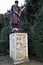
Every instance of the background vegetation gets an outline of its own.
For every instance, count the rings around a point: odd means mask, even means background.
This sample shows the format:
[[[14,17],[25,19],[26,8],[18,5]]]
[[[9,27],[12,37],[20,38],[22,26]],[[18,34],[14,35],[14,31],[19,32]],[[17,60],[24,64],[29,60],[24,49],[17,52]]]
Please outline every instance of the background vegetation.
[[[24,10],[22,11],[22,14],[21,14],[21,23],[20,24],[24,31],[24,32],[27,32],[28,33],[28,40],[29,40],[28,42],[29,42],[28,48],[29,47],[29,55],[31,57],[33,56],[33,57],[39,58],[40,59],[43,60],[43,0],[25,0],[25,3],[24,6],[21,7],[22,8],[25,7]],[[8,43],[9,43],[9,35],[11,30],[10,30],[9,22],[10,22],[10,11],[7,11],[7,13],[4,14],[0,14],[0,40],[1,42],[0,42],[0,50],[1,52],[0,53],[2,53],[2,52],[6,52],[6,50],[8,49],[8,47],[9,46]],[[5,45],[4,42],[6,43],[6,49],[5,46],[1,48],[1,43]],[[3,50],[4,49],[4,51]],[[3,45],[2,45],[3,46]],[[4,48],[5,48],[5,49]]]

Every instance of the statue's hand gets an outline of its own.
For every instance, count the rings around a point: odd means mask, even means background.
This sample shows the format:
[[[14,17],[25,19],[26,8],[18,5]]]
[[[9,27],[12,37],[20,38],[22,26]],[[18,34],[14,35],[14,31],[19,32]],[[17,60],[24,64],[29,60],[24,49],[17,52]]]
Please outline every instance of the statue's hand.
[[[20,18],[21,15],[20,14],[16,15]]]
[[[15,14],[20,18],[20,16],[21,14],[16,11],[15,10]]]
[[[18,13],[15,9],[14,11],[18,16]]]

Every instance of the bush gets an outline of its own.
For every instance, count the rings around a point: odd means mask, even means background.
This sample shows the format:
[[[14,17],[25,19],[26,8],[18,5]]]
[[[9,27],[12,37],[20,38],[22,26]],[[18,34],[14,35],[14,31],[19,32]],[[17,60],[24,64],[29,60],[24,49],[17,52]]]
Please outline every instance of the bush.
[[[4,28],[2,28],[2,30],[1,30],[1,39],[2,41],[0,42],[1,45],[0,45],[0,50],[2,45],[2,46],[3,49],[1,51],[3,51],[3,52],[9,49],[9,35],[11,31],[9,27],[4,27]],[[3,42],[3,41],[5,41]],[[2,43],[2,44],[1,43]]]
[[[2,40],[0,40],[0,54],[5,53],[7,53],[7,47],[8,49],[7,45],[7,42],[6,42]]]
[[[1,40],[3,40],[8,43],[9,41],[9,35],[11,31],[9,27],[4,27],[3,29],[2,27],[1,34]]]
[[[28,51],[30,52],[30,56],[33,56],[40,59],[41,60],[43,60],[43,14],[42,14],[38,17],[38,21],[32,26],[28,23],[30,22],[25,21],[27,22],[23,21],[21,23],[21,27],[22,27],[24,31],[28,33],[29,43],[29,48],[28,46],[29,50]]]
[[[39,19],[31,31],[30,36],[30,45],[29,43],[30,47],[30,53],[31,55],[37,57],[35,58],[43,59],[43,14],[42,14],[38,17]]]
[[[24,32],[25,32],[29,33],[31,29],[30,28],[30,23],[27,22],[29,21],[24,21],[26,20],[22,21],[21,21],[20,25]]]

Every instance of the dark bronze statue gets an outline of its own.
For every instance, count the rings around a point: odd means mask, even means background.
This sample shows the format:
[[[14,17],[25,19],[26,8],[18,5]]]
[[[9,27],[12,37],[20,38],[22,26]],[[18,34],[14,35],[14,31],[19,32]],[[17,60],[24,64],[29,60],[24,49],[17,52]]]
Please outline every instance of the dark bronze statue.
[[[18,5],[18,1],[16,0],[15,3],[15,5],[12,5],[10,15],[10,26],[12,30],[16,30],[14,29],[18,30],[20,26],[19,23],[20,25],[21,14],[21,10],[19,6]]]

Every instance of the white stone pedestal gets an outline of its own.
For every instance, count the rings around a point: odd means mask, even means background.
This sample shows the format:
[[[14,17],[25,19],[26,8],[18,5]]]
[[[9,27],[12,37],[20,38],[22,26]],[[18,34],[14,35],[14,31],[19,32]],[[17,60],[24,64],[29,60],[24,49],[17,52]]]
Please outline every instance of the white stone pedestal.
[[[28,61],[28,37],[27,33],[14,33],[10,34],[9,38],[10,36],[10,58],[12,58],[14,64],[22,63]]]

